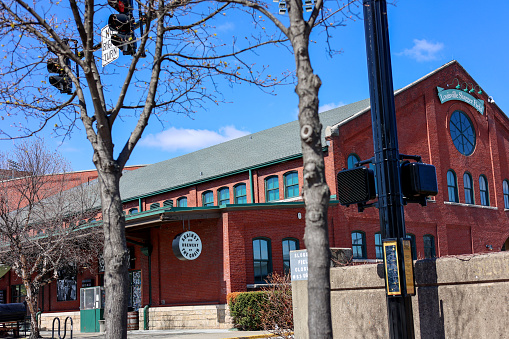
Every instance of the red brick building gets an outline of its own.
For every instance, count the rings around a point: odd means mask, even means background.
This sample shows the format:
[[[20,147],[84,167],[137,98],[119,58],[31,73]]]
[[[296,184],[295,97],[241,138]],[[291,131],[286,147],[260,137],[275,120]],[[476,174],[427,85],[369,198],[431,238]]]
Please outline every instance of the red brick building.
[[[282,272],[287,264],[288,250],[306,247],[303,241],[305,208],[301,198],[303,178],[298,122],[292,122],[201,150],[125,173],[121,181],[121,190],[127,217],[127,240],[132,249],[133,306],[162,307],[184,305],[223,305],[229,292],[248,290],[263,282],[264,277],[272,271]],[[397,92],[395,97],[400,153],[421,155],[423,162],[436,166],[439,194],[424,207],[414,203],[405,207],[406,229],[414,244],[414,256],[418,258],[504,250],[509,247],[509,119],[458,62],[452,61]],[[373,157],[373,148],[369,99],[321,113],[327,179],[332,194],[329,210],[329,235],[331,247],[353,247],[355,257],[375,259],[380,248],[378,210],[371,208],[359,213],[355,207],[342,207],[337,200],[336,173],[356,161]],[[172,242],[177,235],[189,229],[201,237],[202,249],[200,256],[194,260],[180,261],[172,251]],[[78,310],[79,300],[57,301],[57,285],[44,287],[42,308],[46,311]],[[84,278],[87,284],[98,285],[102,283],[102,276],[81,271],[77,278],[77,289],[81,288]],[[0,280],[0,289],[9,290],[16,281],[8,275]]]

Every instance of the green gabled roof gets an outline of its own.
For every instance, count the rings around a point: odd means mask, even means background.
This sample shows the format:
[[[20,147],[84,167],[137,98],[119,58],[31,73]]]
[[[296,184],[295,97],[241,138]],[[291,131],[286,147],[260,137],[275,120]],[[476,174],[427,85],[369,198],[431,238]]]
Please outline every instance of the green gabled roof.
[[[122,200],[126,201],[180,188],[201,182],[263,166],[272,163],[302,156],[298,120],[281,125],[180,156],[135,170],[124,173],[121,179],[120,188]],[[322,134],[322,145],[326,145],[324,136],[325,128],[336,124],[368,108],[370,104],[368,98],[361,101],[333,109],[320,114],[320,119],[323,127]]]

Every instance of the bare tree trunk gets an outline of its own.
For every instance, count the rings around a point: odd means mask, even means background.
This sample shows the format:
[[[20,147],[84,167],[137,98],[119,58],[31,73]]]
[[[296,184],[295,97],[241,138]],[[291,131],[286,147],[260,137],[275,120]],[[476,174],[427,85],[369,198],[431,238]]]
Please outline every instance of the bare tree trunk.
[[[127,338],[127,322],[128,290],[129,286],[128,277],[128,256],[125,238],[125,220],[122,210],[122,202],[120,197],[119,182],[121,175],[121,170],[113,160],[108,165],[96,164],[98,169],[101,192],[103,218],[104,236],[104,249],[105,271],[104,288],[105,286],[105,304],[106,338],[111,339],[123,339]]]
[[[321,140],[321,125],[318,114],[318,94],[321,82],[318,76],[314,74],[311,66],[308,47],[310,29],[302,26],[307,24],[302,20],[294,20],[294,16],[301,19],[301,15],[295,16],[290,14],[292,22],[290,28],[292,45],[295,53],[297,78],[296,92],[299,97],[299,120],[304,172],[304,185],[303,194],[306,210],[305,244],[308,251],[308,315],[309,337],[315,339],[332,338],[332,326],[330,310],[330,256],[328,234],[327,216],[330,191],[326,182],[324,161]],[[297,11],[298,7],[291,10]]]
[[[38,304],[38,298],[39,290],[33,287],[30,283],[28,284],[24,283],[27,293],[26,300],[28,309],[30,313],[30,322],[31,326],[30,335],[29,339],[35,339],[39,338],[39,331],[40,331],[37,320]]]

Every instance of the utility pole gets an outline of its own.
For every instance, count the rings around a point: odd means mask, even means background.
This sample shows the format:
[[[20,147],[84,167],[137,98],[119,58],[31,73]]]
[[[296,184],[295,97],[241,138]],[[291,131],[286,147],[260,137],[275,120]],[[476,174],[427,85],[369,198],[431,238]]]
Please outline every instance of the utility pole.
[[[403,277],[405,277],[404,270],[402,239],[406,236],[403,205],[403,197],[401,185],[400,160],[397,135],[396,120],[388,30],[386,0],[363,0],[365,30],[371,105],[371,111],[376,171],[378,191],[378,205],[382,239],[395,239],[397,243],[398,279],[403,282],[403,294],[396,296],[387,295],[387,307],[390,339],[403,339],[414,338],[413,318],[411,300],[411,296],[406,294],[406,288]],[[383,260],[387,261],[385,255]]]

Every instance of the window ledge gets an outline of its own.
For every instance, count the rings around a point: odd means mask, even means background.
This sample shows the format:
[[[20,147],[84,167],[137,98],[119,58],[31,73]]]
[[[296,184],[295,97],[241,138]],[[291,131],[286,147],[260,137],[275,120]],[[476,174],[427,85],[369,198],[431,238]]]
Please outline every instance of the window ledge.
[[[267,201],[267,203],[275,203],[286,202],[303,201],[303,197],[302,196],[298,196],[296,197],[288,198],[284,199],[276,200]]]
[[[469,207],[480,208],[485,209],[498,210],[498,207],[490,206],[485,206],[473,204],[458,203],[454,202],[444,201],[444,204],[448,205],[452,205],[465,207]]]

